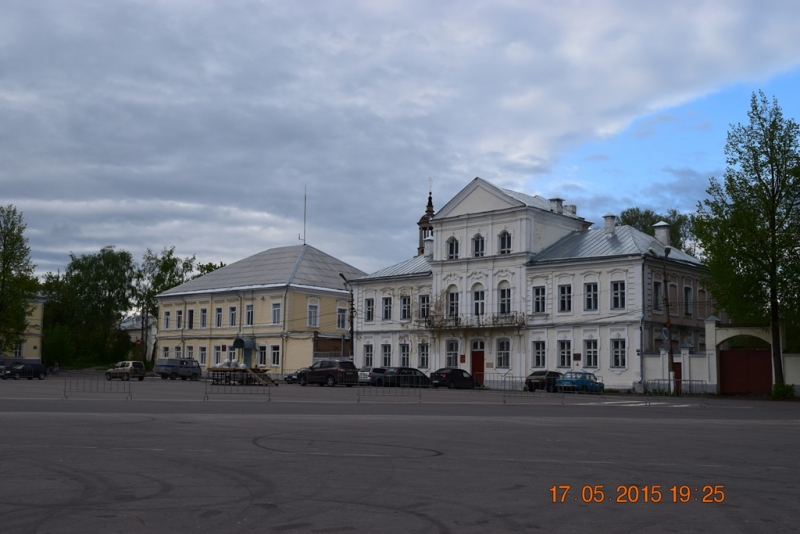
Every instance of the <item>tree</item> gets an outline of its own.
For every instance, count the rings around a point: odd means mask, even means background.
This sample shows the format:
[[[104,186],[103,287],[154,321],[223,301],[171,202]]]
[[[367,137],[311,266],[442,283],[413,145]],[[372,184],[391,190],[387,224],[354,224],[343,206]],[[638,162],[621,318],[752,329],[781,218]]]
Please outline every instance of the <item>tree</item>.
[[[676,209],[669,209],[666,215],[659,214],[650,209],[642,210],[636,207],[631,207],[622,211],[619,218],[619,224],[631,226],[651,236],[655,235],[654,225],[660,222],[667,222],[670,226],[670,242],[672,246],[694,255],[695,251],[691,229],[691,216],[681,213]]]
[[[195,256],[182,259],[174,255],[175,246],[169,249],[165,247],[159,256],[148,248],[144,255],[141,266],[137,269],[135,285],[135,297],[136,305],[140,312],[141,324],[141,337],[143,341],[142,354],[142,361],[146,361],[147,333],[150,319],[158,317],[157,295],[188,280],[195,267]]]
[[[32,302],[38,289],[38,283],[34,275],[35,266],[31,261],[28,240],[24,235],[26,227],[22,215],[12,204],[4,207],[0,206],[0,353],[13,352],[25,339],[25,335],[28,328],[28,317],[34,308]]]
[[[718,307],[729,312],[735,321],[755,321],[770,325],[771,331],[773,364],[776,383],[784,383],[780,349],[780,324],[784,312],[797,313],[800,273],[800,257],[797,237],[800,226],[800,127],[791,119],[785,119],[776,99],[771,102],[760,92],[752,95],[747,124],[730,125],[725,150],[727,166],[723,183],[713,178],[707,191],[708,198],[698,204],[692,227],[710,275],[707,286]]]
[[[197,278],[203,275],[207,274],[223,267],[226,265],[224,262],[220,261],[219,265],[212,262],[197,265],[198,274],[192,277]]]

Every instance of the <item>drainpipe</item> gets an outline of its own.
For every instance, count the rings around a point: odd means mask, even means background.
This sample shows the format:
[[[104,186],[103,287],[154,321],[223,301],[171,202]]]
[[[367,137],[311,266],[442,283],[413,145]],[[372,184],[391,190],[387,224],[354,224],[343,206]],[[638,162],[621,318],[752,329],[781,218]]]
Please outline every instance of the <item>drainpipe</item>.
[[[640,331],[639,358],[640,376],[639,383],[642,384],[642,393],[644,393],[644,367],[643,362],[644,352],[644,348],[643,344],[644,340],[644,335],[643,328],[647,309],[646,302],[646,290],[647,286],[646,279],[646,260],[645,262],[646,255],[642,254],[643,263],[642,268],[642,314],[639,327]]]

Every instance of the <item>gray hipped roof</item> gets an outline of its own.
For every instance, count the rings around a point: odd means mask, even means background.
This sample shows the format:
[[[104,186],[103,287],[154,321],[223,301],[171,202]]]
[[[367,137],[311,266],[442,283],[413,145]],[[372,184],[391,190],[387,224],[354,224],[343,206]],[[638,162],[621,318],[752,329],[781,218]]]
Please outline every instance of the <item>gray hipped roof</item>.
[[[607,257],[638,255],[647,254],[650,247],[662,258],[664,254],[665,246],[654,237],[644,233],[630,226],[616,226],[613,234],[606,233],[604,228],[599,228],[571,233],[536,255],[528,265],[536,265],[546,263]],[[681,262],[692,265],[701,266],[700,260],[676,248],[672,248],[668,260]]]
[[[349,280],[362,277],[365,273],[309,245],[296,245],[267,250],[221,268],[168,290],[160,295],[164,296],[241,289],[251,289],[292,286],[344,290],[343,281],[339,275],[340,272]]]
[[[425,275],[431,273],[431,266],[428,257],[421,255],[383,269],[364,277],[360,280],[367,280],[398,276],[404,276]]]

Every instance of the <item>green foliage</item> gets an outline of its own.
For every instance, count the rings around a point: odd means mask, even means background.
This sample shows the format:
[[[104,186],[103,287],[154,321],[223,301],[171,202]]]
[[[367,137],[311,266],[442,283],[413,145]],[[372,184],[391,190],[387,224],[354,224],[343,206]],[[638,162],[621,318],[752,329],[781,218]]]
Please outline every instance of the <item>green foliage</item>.
[[[794,398],[795,394],[794,385],[788,384],[777,384],[777,383],[773,385],[771,393],[771,398],[775,400],[785,400]]]
[[[696,253],[691,228],[691,216],[682,214],[675,209],[669,209],[666,215],[657,213],[650,209],[643,210],[634,206],[622,211],[618,220],[618,224],[631,226],[651,236],[655,235],[654,225],[660,222],[667,222],[670,226],[670,242],[672,246],[691,254]]]
[[[215,264],[212,262],[197,265],[198,274],[192,278],[197,278],[201,276],[210,273],[227,265],[220,261],[219,265]]]
[[[797,238],[800,225],[800,128],[792,119],[785,119],[776,99],[769,103],[763,93],[752,94],[748,125],[731,125],[725,150],[727,166],[723,183],[713,178],[707,191],[708,198],[699,204],[691,225],[710,276],[705,283],[718,307],[727,311],[736,322],[755,322],[771,325],[773,361],[777,383],[784,382],[780,352],[780,323],[782,319],[792,322],[797,321],[800,286],[800,242]]]
[[[68,325],[60,324],[55,324],[50,328],[46,329],[44,332],[45,337],[43,345],[43,353],[45,361],[50,365],[58,362],[60,366],[74,366],[77,356],[77,352],[72,333]]]
[[[0,205],[0,353],[9,353],[14,351],[17,346],[23,343],[28,326],[28,317],[34,308],[33,301],[38,289],[38,282],[34,275],[35,265],[31,262],[28,240],[24,235],[26,227],[22,215],[12,204],[4,207]]]

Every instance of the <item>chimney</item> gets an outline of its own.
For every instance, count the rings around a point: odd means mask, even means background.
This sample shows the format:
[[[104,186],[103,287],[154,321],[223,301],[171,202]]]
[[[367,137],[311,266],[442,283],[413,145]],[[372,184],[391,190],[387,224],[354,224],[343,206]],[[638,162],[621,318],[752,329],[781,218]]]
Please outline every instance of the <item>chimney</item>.
[[[564,205],[564,211],[570,214],[575,215],[576,215],[577,211],[577,206],[575,205]]]
[[[423,253],[426,258],[431,258],[433,254],[433,246],[434,240],[432,236],[428,236],[428,237],[424,239],[424,249]]]
[[[605,223],[605,234],[609,235],[613,235],[615,233],[616,219],[615,215],[609,213],[603,216]]]
[[[553,199],[549,199],[550,205],[551,203],[551,211],[553,211],[558,214],[562,214],[563,212],[563,199],[559,198],[551,198]]]
[[[653,226],[655,230],[655,236],[658,241],[665,246],[670,246],[670,225],[667,223],[662,221],[657,223]]]

